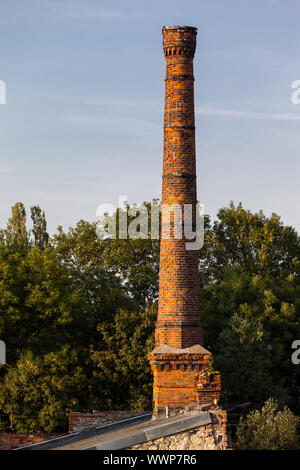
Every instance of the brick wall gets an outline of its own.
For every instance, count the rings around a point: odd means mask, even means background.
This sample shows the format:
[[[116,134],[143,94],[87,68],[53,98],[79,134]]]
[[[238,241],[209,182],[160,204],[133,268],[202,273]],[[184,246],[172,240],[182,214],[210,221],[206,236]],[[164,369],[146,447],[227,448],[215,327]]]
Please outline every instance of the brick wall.
[[[30,444],[40,442],[59,436],[61,434],[26,434],[4,433],[0,433],[0,450],[12,450],[18,447],[24,446]]]
[[[69,432],[75,432],[90,428],[90,427],[99,426],[113,422],[136,416],[142,413],[141,412],[121,411],[96,411],[92,413],[70,412],[69,417]]]

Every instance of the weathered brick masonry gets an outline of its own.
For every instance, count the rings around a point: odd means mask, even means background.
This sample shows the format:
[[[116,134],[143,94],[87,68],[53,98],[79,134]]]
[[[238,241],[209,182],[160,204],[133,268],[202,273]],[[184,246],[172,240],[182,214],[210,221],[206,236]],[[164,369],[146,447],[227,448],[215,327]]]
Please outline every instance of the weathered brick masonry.
[[[56,434],[52,433],[48,434],[42,433],[38,434],[28,434],[4,433],[0,433],[0,450],[12,450],[19,447],[40,442],[55,438],[62,434]]]
[[[190,27],[171,27],[163,29],[163,46],[166,60],[164,134],[163,178],[162,183],[162,204],[171,209],[174,204],[182,207],[181,221],[183,226],[183,212],[184,204],[191,204],[193,208],[193,224],[195,228],[196,190],[195,131],[194,108],[194,91],[193,60],[196,44],[196,37],[197,29]],[[186,250],[186,238],[176,239],[174,232],[174,218],[171,213],[170,234],[167,240],[162,237],[161,244],[160,261],[159,309],[156,333],[156,347],[165,344],[178,348],[185,348],[198,344],[202,344],[202,330],[199,311],[198,254],[198,250]],[[168,212],[162,212],[162,232],[168,221]]]
[[[183,228],[184,204],[192,205],[192,225],[194,230],[196,225],[196,172],[193,59],[195,53],[197,28],[184,26],[163,27],[163,47],[166,60],[164,127],[164,142],[162,196],[163,207],[168,208],[162,212],[162,234],[160,256],[159,305],[155,336],[155,347],[149,357],[154,376],[154,390],[153,399],[155,416],[168,405],[170,409],[184,406],[197,401],[202,403],[205,398],[204,390],[209,391],[207,398],[216,399],[213,390],[197,388],[200,372],[208,369],[212,354],[203,347],[203,337],[200,316],[198,270],[198,250],[186,250],[186,243],[192,241],[185,238],[183,229],[183,237],[178,240],[178,219]],[[171,211],[175,205],[181,209],[181,219],[175,218]],[[170,230],[167,239],[165,233],[170,217]]]
[[[215,371],[210,371],[204,368],[200,373],[196,384],[197,394],[197,404],[200,405],[209,403],[214,405],[219,403],[221,391],[221,376],[219,372]]]
[[[99,426],[122,420],[136,416],[140,414],[140,412],[122,411],[95,411],[91,413],[77,412],[69,412],[69,433],[81,431],[95,426]]]

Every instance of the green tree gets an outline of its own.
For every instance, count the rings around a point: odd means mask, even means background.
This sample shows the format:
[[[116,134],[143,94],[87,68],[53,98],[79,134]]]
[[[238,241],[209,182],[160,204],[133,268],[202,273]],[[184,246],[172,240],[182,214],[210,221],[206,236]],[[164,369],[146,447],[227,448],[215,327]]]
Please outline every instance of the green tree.
[[[261,411],[252,411],[246,418],[242,418],[237,429],[236,440],[235,445],[237,449],[244,450],[292,450],[299,449],[299,439],[297,435],[297,419],[290,410],[286,407],[280,410],[277,402],[272,398],[266,401]]]
[[[136,313],[120,310],[115,317],[113,322],[100,325],[98,329],[102,337],[101,346],[98,350],[94,348],[92,352],[92,360],[96,367],[95,372],[96,388],[101,389],[100,406],[105,408],[114,409],[149,410],[152,406],[152,374],[147,355],[152,349],[154,344],[154,330],[157,313],[157,306],[153,306],[143,313]]]
[[[86,307],[83,313],[86,319],[86,328],[89,332],[91,339],[96,331],[98,323],[109,320],[113,321],[114,316],[119,308],[126,308],[131,304],[131,300],[119,277],[111,270],[106,267],[105,250],[97,238],[96,225],[82,220],[77,225],[66,233],[59,226],[57,234],[53,237],[53,246],[58,257],[63,265],[66,267],[74,285],[86,303]]]
[[[271,360],[265,363],[266,373],[279,387],[295,410],[300,409],[296,398],[299,394],[300,372],[291,362],[291,345],[294,339],[299,337],[300,325],[300,281],[300,243],[298,234],[292,227],[284,226],[278,215],[274,214],[268,218],[262,212],[254,213],[244,209],[240,203],[237,207],[232,202],[229,207],[221,209],[213,225],[206,216],[204,246],[200,251],[199,257],[200,265],[200,295],[201,315],[204,331],[205,345],[215,355],[219,355],[219,351],[224,351],[223,342],[224,334],[233,336],[230,323],[235,311],[240,317],[261,325],[264,337],[272,351]],[[243,402],[250,393],[240,388],[235,358],[224,352],[225,356],[232,366],[227,368],[224,358],[223,364],[222,379],[228,396],[239,389],[241,395],[235,394],[236,399]],[[253,363],[258,362],[260,348],[256,351],[254,347],[250,353],[249,361]],[[275,392],[270,387],[268,396]]]
[[[41,250],[36,246],[25,253],[18,251],[12,251],[10,247],[1,246],[0,253],[0,336],[7,344],[7,361],[12,365],[24,350],[30,350],[34,353],[41,354],[57,350],[63,345],[68,344],[77,345],[88,343],[85,314],[86,308],[85,300],[81,295],[73,281],[67,268],[63,265],[55,252],[51,247]]]
[[[45,248],[46,244],[47,244],[49,239],[49,235],[47,232],[47,224],[44,211],[42,212],[40,207],[41,206],[38,205],[31,207],[31,217],[33,224],[33,228],[32,232],[34,237],[34,243],[42,249]]]
[[[200,252],[200,270],[201,286],[205,287],[210,281],[220,282],[228,268],[236,267],[241,268],[247,272],[269,277],[285,278],[289,275],[296,276],[299,280],[300,270],[300,239],[295,229],[289,226],[285,226],[278,215],[274,214],[268,218],[261,211],[254,213],[244,209],[241,203],[236,207],[232,201],[228,208],[221,208],[217,215],[218,219],[211,226],[210,219],[206,216],[204,245]]]
[[[39,355],[34,356],[31,352],[23,353],[15,366],[7,365],[8,371],[0,385],[0,411],[8,415],[9,419],[10,430],[18,432],[50,432],[56,429],[65,429],[69,411],[75,407],[84,406],[84,398],[86,397],[87,381],[76,351],[64,346],[59,351],[49,353],[43,356]]]
[[[100,246],[103,251],[103,260],[105,268],[110,272],[114,273],[120,280],[133,302],[135,309],[143,310],[147,308],[157,301],[158,295],[159,250],[160,244],[159,239],[151,238],[151,220],[152,210],[158,210],[159,206],[157,200],[153,200],[152,203],[144,202],[143,205],[131,205],[127,204],[124,208],[118,209],[112,217],[116,224],[116,239],[101,240]],[[120,239],[120,218],[123,214],[127,219],[128,229],[129,231],[132,223],[137,224],[137,233],[142,225],[146,232],[146,238],[137,236],[134,238],[130,237],[123,231]],[[158,220],[158,230],[159,228],[160,220]],[[145,207],[147,212],[143,213]]]
[[[28,233],[26,227],[26,212],[24,206],[21,202],[17,202],[12,208],[12,213],[10,219],[8,220],[7,227],[5,233],[6,239],[6,243],[10,245],[18,243],[28,243]]]
[[[247,401],[262,402],[270,396],[275,394],[285,401],[286,399],[285,393],[282,385],[282,381],[272,375],[272,369],[273,349],[268,337],[264,332],[261,323],[241,315],[234,314],[231,319],[227,327],[221,334],[219,338],[218,347],[217,351],[214,357],[214,364],[217,369],[221,371],[222,377],[222,385],[223,399],[227,402],[233,402],[241,400]]]
[[[291,346],[294,339],[299,337],[300,325],[300,306],[299,302],[300,288],[299,282],[296,276],[290,276],[286,279],[269,278],[245,272],[241,269],[232,268],[226,271],[221,283],[210,283],[209,287],[201,290],[201,310],[204,329],[206,346],[221,361],[220,368],[222,375],[224,396],[239,401],[245,401],[250,399],[250,389],[241,383],[239,369],[243,369],[246,376],[251,373],[256,381],[257,397],[251,392],[252,400],[256,401],[273,396],[285,396],[290,406],[297,410],[299,406],[296,399],[299,395],[300,371],[291,361]],[[239,319],[242,325],[246,321],[255,326],[263,333],[261,341],[255,346],[254,336],[252,341],[247,341],[246,331],[238,331],[232,323],[232,313],[236,311],[235,320]],[[256,378],[254,372],[260,364],[263,368]],[[260,388],[260,375],[264,371],[266,377]],[[243,364],[248,364],[249,372],[243,368]],[[272,383],[277,385],[277,393],[274,389]]]
[[[82,221],[65,233],[60,227],[52,239],[47,239],[45,215],[37,205],[32,211],[34,240],[30,243],[26,227],[26,213],[23,205],[19,202],[14,208],[6,230],[0,233],[0,338],[6,342],[8,350],[8,365],[0,369],[0,411],[9,415],[12,429],[33,430],[33,425],[30,416],[34,416],[41,430],[56,429],[64,420],[67,412],[73,405],[82,409],[111,408],[151,409],[152,397],[152,375],[147,356],[152,347],[157,307],[159,254],[159,240],[150,238],[98,239],[97,224]],[[288,400],[296,410],[296,399],[299,395],[300,369],[291,363],[291,343],[300,336],[299,236],[291,227],[285,227],[277,216],[265,217],[262,212],[253,214],[239,206],[221,209],[213,225],[206,216],[206,234],[204,246],[199,255],[201,312],[206,346],[214,355],[222,374],[224,397],[229,400],[245,401],[249,399],[257,401],[273,395]],[[114,214],[116,220],[126,211],[129,223],[142,224],[146,221],[150,235],[150,203],[147,203],[148,214],[136,221],[133,207],[128,205]],[[73,370],[79,379],[72,382]],[[35,393],[32,388],[36,379],[38,385]],[[27,374],[25,361],[29,361]],[[16,400],[16,413],[12,408]]]

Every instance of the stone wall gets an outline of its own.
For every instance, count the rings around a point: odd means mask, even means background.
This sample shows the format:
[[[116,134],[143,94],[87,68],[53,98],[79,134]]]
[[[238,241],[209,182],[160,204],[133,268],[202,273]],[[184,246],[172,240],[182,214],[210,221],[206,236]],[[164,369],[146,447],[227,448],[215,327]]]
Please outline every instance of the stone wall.
[[[212,420],[211,424],[201,426],[197,428],[174,434],[133,446],[128,449],[132,450],[227,450],[232,448],[230,440],[226,432],[226,424],[227,418],[226,411],[220,409],[209,412]]]
[[[207,426],[202,426],[201,428],[193,430],[183,432],[151,441],[146,442],[146,443],[130,447],[131,450],[217,450],[218,447],[215,442],[212,425]]]
[[[69,433],[74,432],[80,431],[91,427],[104,425],[110,423],[139,415],[142,412],[120,411],[97,411],[90,413],[70,412],[69,417]]]

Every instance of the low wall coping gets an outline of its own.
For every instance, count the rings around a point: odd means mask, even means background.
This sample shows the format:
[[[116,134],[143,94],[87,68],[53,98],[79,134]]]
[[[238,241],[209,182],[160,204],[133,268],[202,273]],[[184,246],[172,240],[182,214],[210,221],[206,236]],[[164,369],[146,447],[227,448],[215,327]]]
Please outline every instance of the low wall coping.
[[[196,414],[170,422],[154,426],[141,431],[137,432],[115,439],[97,444],[87,448],[84,450],[117,450],[124,449],[129,447],[175,434],[186,431],[206,425],[211,424],[212,422],[210,414],[206,412]]]

